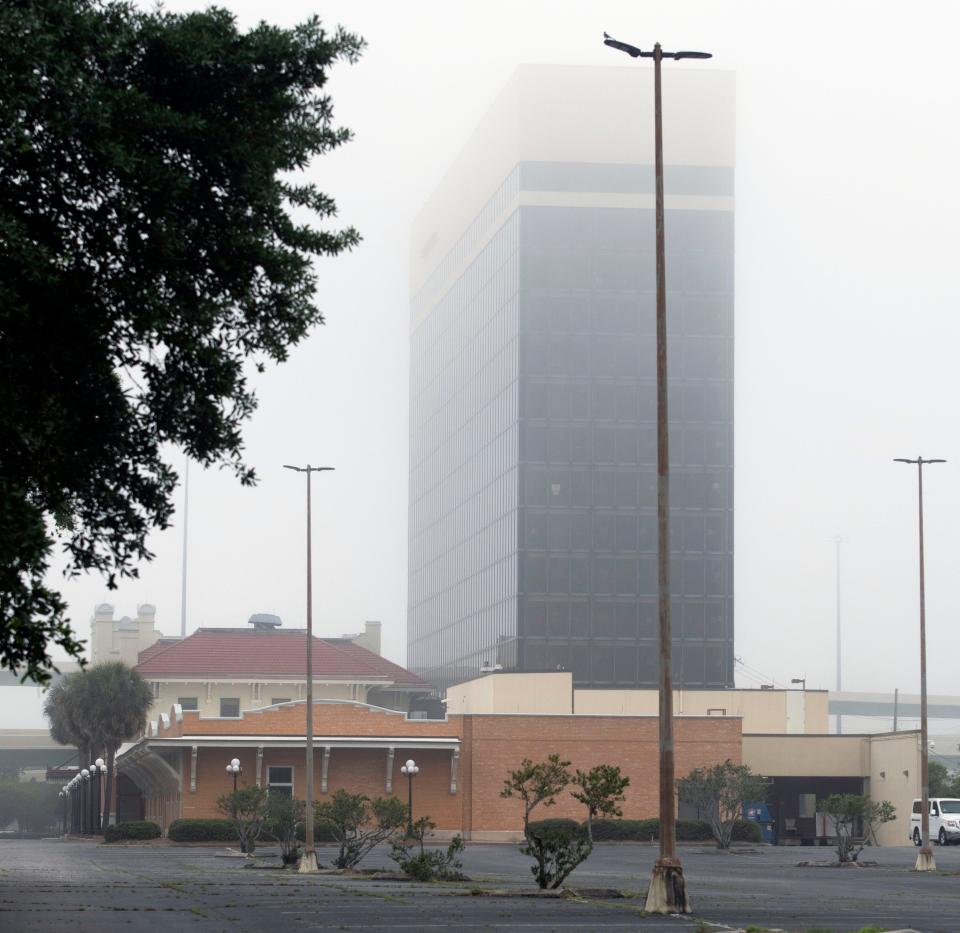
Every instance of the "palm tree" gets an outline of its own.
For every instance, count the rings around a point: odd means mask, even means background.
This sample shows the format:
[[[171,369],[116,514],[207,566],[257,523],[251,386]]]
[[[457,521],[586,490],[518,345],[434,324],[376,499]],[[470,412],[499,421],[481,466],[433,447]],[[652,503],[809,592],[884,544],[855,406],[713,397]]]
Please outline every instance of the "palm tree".
[[[93,733],[106,753],[107,772],[103,823],[107,824],[109,815],[109,802],[112,798],[116,752],[124,742],[137,737],[143,729],[153,698],[151,687],[140,674],[122,662],[116,661],[96,665],[82,675],[86,680],[83,701],[83,715],[91,724]]]
[[[63,678],[49,690],[44,705],[44,712],[50,723],[51,734],[55,740],[64,744],[75,744],[80,750],[83,764],[94,760],[102,750],[107,760],[107,772],[103,824],[107,825],[114,780],[115,755],[122,743],[139,735],[143,728],[153,698],[150,686],[139,673],[121,662],[107,662]]]
[[[84,703],[81,695],[84,691],[85,685],[82,673],[72,673],[61,678],[48,691],[44,702],[43,711],[50,724],[50,732],[53,739],[63,745],[74,746],[78,749],[82,763],[92,760],[96,753],[96,740],[89,723],[81,713]]]

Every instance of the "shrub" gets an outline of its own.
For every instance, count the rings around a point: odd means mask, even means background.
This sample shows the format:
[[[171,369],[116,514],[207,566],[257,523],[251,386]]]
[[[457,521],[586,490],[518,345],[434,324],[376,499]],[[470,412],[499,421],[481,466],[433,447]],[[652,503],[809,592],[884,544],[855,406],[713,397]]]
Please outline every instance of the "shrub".
[[[225,819],[178,819],[172,822],[168,830],[168,839],[177,842],[232,842],[236,840],[237,833],[232,821]]]
[[[551,818],[538,821],[533,821],[528,824],[528,832],[550,832],[559,830],[561,831],[578,832],[581,828],[581,823],[576,820],[568,818]]]
[[[654,818],[641,820],[598,820],[593,822],[593,841],[651,841],[659,839],[659,819]],[[685,842],[709,841],[714,838],[711,825],[707,821],[678,820],[676,824],[677,840]],[[732,836],[733,841],[758,843],[762,841],[762,835],[759,827],[755,822],[747,820],[739,820],[734,824]]]
[[[734,825],[732,835],[732,841],[756,843],[761,843],[763,840],[762,832],[759,825],[754,820],[746,820],[740,819]]]
[[[305,801],[295,800],[290,797],[274,796],[269,798],[267,820],[264,826],[264,835],[279,842],[281,852],[281,859],[284,865],[293,865],[299,861],[301,851],[298,840],[298,830],[303,822],[305,814]]]
[[[407,806],[395,797],[377,798],[373,800],[362,794],[352,794],[340,788],[329,801],[315,802],[315,816],[317,824],[324,824],[332,833],[340,849],[332,864],[338,868],[353,868],[372,849],[378,844],[390,841],[403,831],[408,815]]]
[[[217,801],[217,807],[223,813],[229,816],[235,831],[235,836],[239,839],[241,852],[252,855],[267,817],[267,789],[261,786],[252,785],[241,788],[231,793],[221,796]]]
[[[12,779],[0,781],[0,830],[16,818],[19,831],[41,834],[46,832],[58,824],[62,810],[61,802],[58,796],[59,789],[56,785],[33,781],[27,782]]]
[[[444,852],[438,849],[426,850],[424,844],[427,837],[432,836],[436,825],[427,817],[422,817],[412,824],[408,837],[394,842],[391,857],[406,875],[417,881],[430,881],[437,880],[450,881],[465,880],[462,871],[462,863],[459,858],[465,847],[461,836],[456,834]]]
[[[523,854],[532,856],[536,862],[531,871],[541,889],[558,888],[568,876],[592,851],[593,846],[588,837],[585,829],[574,821],[549,821],[555,823],[569,822],[574,824],[574,830],[566,826],[542,827],[535,828],[534,823],[527,826],[527,844],[520,850]]]
[[[594,821],[592,829],[594,841],[651,841],[659,838],[659,820],[655,818],[639,820],[628,819],[618,820],[603,819]]]
[[[158,838],[162,835],[160,826],[150,821],[132,821],[106,826],[104,833],[105,842],[109,843],[126,840],[142,840]]]

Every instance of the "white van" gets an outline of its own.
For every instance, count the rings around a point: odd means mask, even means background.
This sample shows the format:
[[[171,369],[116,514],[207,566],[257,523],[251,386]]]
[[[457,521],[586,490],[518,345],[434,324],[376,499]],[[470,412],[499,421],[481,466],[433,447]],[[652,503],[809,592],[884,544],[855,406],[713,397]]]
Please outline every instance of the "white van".
[[[929,819],[929,829],[930,839],[941,845],[960,843],[960,799],[952,798],[928,798],[930,810]],[[921,800],[915,799],[912,806],[910,840],[917,846],[921,846]]]

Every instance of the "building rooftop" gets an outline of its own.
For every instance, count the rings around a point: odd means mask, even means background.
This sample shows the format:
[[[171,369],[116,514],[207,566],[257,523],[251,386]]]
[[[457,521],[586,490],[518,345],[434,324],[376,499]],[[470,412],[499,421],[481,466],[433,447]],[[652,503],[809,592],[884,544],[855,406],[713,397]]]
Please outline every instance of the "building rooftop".
[[[148,679],[169,679],[180,677],[242,678],[268,676],[287,678],[302,677],[305,673],[304,630],[282,629],[268,631],[232,628],[201,628],[188,637],[164,644],[159,642],[140,653],[136,670]],[[427,683],[406,669],[347,639],[313,637],[313,670],[315,679],[392,683],[400,686],[430,688]]]

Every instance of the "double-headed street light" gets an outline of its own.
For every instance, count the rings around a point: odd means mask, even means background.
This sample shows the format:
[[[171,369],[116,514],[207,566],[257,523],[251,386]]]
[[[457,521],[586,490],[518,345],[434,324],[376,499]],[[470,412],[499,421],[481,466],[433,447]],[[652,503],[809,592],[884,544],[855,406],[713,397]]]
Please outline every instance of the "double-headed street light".
[[[644,910],[651,913],[691,913],[691,907],[686,892],[682,866],[676,850],[672,668],[672,634],[670,597],[669,474],[667,386],[667,344],[664,221],[661,63],[664,58],[683,59],[710,59],[711,53],[690,51],[664,52],[658,42],[650,52],[617,40],[604,33],[604,44],[636,58],[652,58],[654,63],[656,279],[657,287],[656,313],[658,484],[658,588],[660,656],[659,660],[660,854],[654,866]]]
[[[284,468],[306,474],[306,498],[307,524],[306,534],[307,566],[307,578],[306,585],[307,595],[306,670],[306,754],[305,837],[303,851],[298,868],[299,873],[311,873],[319,870],[314,845],[314,818],[313,801],[314,779],[313,689],[312,567],[311,520],[311,483],[312,473],[317,472],[334,471],[334,467],[314,467],[308,464],[304,468],[285,464]]]
[[[409,759],[401,767],[401,773],[406,775],[408,779],[408,836],[412,836],[413,832],[413,779],[420,770],[413,759]]]
[[[927,723],[927,702],[925,624],[924,534],[923,525],[923,500],[922,467],[927,464],[946,463],[944,459],[925,459],[918,456],[916,459],[894,458],[895,462],[900,462],[918,465],[919,555],[920,634],[920,674],[921,696],[920,710],[921,730],[921,846],[915,866],[915,871],[936,871],[936,866],[929,838],[929,792],[928,759],[929,749]]]

